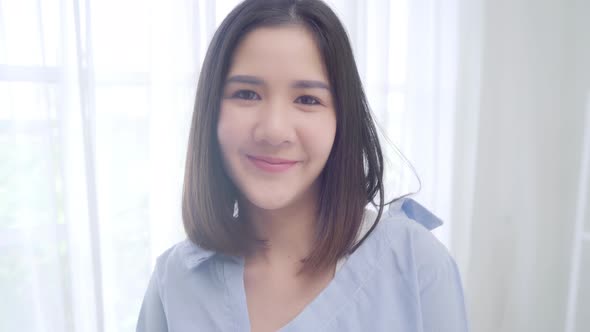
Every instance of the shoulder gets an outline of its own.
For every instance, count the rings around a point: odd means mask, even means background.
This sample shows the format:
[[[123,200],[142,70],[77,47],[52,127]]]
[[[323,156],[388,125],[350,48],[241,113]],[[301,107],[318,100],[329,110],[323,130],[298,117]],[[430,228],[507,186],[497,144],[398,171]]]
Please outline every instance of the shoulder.
[[[377,239],[386,249],[386,254],[391,255],[401,273],[417,278],[418,283],[427,284],[441,269],[452,268],[455,263],[448,250],[430,231],[442,224],[442,220],[414,200],[406,198],[392,204],[388,210],[383,216],[375,229]]]
[[[177,243],[166,250],[158,257],[156,261],[155,272],[159,280],[164,281],[172,276],[183,274],[195,269],[216,254],[215,252],[203,249],[189,240],[187,239]]]
[[[457,264],[447,249],[430,231],[443,223],[424,207],[412,200],[406,200],[400,205],[391,207],[376,229],[381,241],[388,250],[384,250],[395,263],[391,265],[397,267],[406,282],[416,293],[420,307],[423,327],[424,331],[469,331],[462,283]]]

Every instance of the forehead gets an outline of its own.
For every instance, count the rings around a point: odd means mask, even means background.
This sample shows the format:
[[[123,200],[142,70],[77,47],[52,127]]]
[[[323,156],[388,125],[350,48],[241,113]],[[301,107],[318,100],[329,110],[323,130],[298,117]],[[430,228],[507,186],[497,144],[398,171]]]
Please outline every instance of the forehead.
[[[324,62],[313,35],[309,30],[300,25],[285,25],[273,27],[260,27],[248,33],[240,42],[233,55],[229,74],[238,74],[266,76],[273,77],[286,76],[296,79],[318,79],[327,80]]]

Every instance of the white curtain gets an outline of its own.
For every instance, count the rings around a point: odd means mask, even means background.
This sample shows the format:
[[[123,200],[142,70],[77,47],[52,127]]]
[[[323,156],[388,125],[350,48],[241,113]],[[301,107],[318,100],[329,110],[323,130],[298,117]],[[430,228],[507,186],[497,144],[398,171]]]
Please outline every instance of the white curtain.
[[[198,68],[216,24],[216,5],[214,1],[153,2],[137,1],[17,1],[1,0],[0,5],[0,159],[0,248],[1,272],[0,331],[134,331],[140,302],[156,255],[181,237],[180,196],[184,154]]]

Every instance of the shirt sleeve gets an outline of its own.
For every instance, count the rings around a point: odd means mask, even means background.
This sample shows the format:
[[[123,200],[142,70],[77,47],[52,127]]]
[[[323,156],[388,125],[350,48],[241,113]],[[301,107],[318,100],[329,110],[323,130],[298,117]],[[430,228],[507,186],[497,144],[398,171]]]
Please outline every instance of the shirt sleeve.
[[[424,332],[465,332],[469,331],[463,291],[460,275],[456,264],[452,257],[447,253],[445,257],[425,275],[421,283],[420,298]]]
[[[159,283],[156,269],[152,275],[146,291],[140,311],[136,329],[136,332],[168,332],[165,312],[163,307],[159,289]]]

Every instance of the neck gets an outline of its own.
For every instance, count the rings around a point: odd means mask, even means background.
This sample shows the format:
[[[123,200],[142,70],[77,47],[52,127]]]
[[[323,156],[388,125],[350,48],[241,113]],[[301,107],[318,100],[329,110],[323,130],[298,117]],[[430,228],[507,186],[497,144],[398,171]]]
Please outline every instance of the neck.
[[[271,267],[283,268],[297,270],[302,266],[300,261],[309,255],[314,242],[315,230],[318,214],[318,197],[317,190],[311,190],[311,192],[287,207],[277,210],[264,210],[246,202],[241,206],[245,206],[245,215],[257,238],[265,241],[265,246],[257,246],[247,258],[251,262]]]

